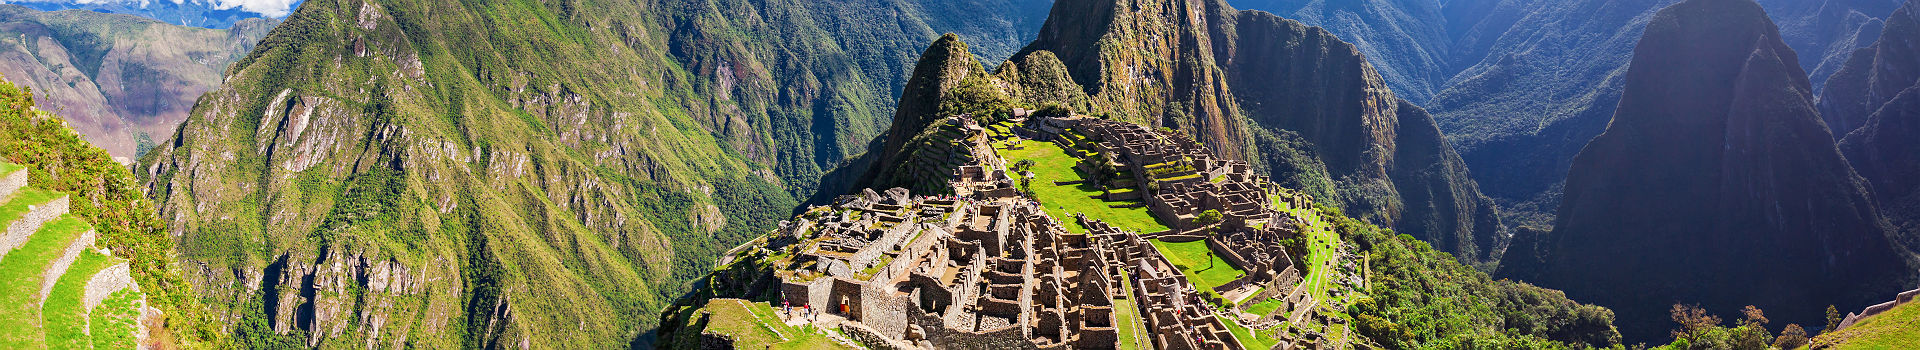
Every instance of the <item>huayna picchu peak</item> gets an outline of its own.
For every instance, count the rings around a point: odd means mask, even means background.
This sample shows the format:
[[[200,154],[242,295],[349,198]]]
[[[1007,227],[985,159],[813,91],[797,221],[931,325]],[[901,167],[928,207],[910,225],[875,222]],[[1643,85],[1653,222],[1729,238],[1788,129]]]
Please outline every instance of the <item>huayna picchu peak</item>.
[[[1567,290],[1576,299],[1613,307],[1624,320],[1642,320],[1637,327],[1621,327],[1628,336],[1646,339],[1666,333],[1665,325],[1647,321],[1667,319],[1668,303],[1696,303],[1713,310],[1729,310],[1752,304],[1767,309],[1772,319],[1812,325],[1828,303],[1853,309],[1911,287],[1915,273],[1911,251],[1897,241],[1889,223],[1880,213],[1867,184],[1840,153],[1816,109],[1806,75],[1762,9],[1750,0],[1688,0],[1664,9],[1650,21],[1627,74],[1625,91],[1610,125],[1575,158],[1554,229],[1533,247],[1513,247],[1503,267],[1509,276]]]
[[[0,250],[0,348],[495,349],[1900,349],[1920,347],[1920,250],[1920,122],[1917,0],[603,0],[309,0],[270,2],[114,3],[47,0],[0,8]],[[164,17],[201,8],[206,23]],[[237,20],[265,8],[281,19]]]

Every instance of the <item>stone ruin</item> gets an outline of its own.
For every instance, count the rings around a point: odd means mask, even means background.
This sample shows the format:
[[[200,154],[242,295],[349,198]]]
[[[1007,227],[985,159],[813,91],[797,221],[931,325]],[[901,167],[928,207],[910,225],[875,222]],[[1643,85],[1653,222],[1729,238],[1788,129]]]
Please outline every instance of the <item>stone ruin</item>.
[[[926,347],[953,348],[1115,348],[1118,344],[1112,289],[1117,286],[1087,235],[1073,235],[1028,199],[980,192],[973,197],[939,196],[870,201],[865,194],[839,200],[834,206],[814,208],[803,224],[787,224],[802,243],[792,271],[782,271],[781,298],[787,305],[816,307],[832,319],[858,323],[884,339]]]
[[[1292,290],[1287,306],[1256,324],[1257,328],[1303,318],[1312,303],[1296,285],[1302,274],[1280,241],[1299,237],[1299,221],[1272,208],[1274,198],[1298,207],[1312,199],[1278,188],[1244,162],[1214,158],[1205,148],[1178,134],[1081,116],[1032,118],[1016,110],[1014,135],[1057,142],[1077,156],[1106,162],[1081,162],[1081,171],[1110,173],[1091,180],[1107,190],[1107,200],[1136,200],[1174,230],[1150,233],[1129,232],[1083,216],[1075,218],[1091,232],[1075,235],[1018,191],[1016,183],[971,118],[956,117],[950,125],[963,134],[952,139],[965,155],[926,165],[952,168],[945,187],[952,195],[915,196],[901,188],[838,197],[831,205],[814,207],[795,220],[783,223],[767,247],[792,251],[792,260],[776,272],[782,305],[818,311],[811,318],[798,311],[781,313],[790,322],[840,325],[860,339],[875,339],[897,347],[1058,349],[1119,347],[1118,317],[1135,316],[1142,327],[1135,339],[1161,349],[1242,349],[1226,324],[1196,286],[1147,240],[1204,240],[1221,258],[1247,272],[1242,278],[1212,289],[1218,293],[1265,290],[1259,297],[1275,297]],[[1199,215],[1212,209],[1223,214],[1218,222],[1202,222]],[[1116,300],[1131,300],[1132,310],[1116,310]]]

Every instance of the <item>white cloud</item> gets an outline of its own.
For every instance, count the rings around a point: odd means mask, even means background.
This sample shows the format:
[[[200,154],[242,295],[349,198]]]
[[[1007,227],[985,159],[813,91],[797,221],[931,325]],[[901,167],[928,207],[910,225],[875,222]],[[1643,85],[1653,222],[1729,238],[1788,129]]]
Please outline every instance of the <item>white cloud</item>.
[[[194,6],[202,6],[213,9],[222,10],[231,10],[235,9],[259,14],[266,17],[283,18],[290,14],[293,9],[301,0],[163,0],[185,6],[189,2]],[[141,8],[146,8],[154,0],[0,0],[0,3],[63,3],[81,5],[97,5],[136,4]]]
[[[211,0],[214,8],[224,10],[228,9],[239,8],[244,11],[258,13],[264,16],[276,18],[284,18],[292,11],[293,7],[299,0]]]

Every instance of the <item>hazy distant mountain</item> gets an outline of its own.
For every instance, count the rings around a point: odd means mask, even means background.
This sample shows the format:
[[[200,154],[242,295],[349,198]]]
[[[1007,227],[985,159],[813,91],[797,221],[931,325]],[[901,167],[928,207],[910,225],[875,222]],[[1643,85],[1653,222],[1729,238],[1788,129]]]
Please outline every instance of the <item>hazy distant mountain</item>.
[[[33,91],[40,108],[55,111],[89,141],[119,157],[133,157],[138,150],[167,140],[201,94],[221,84],[223,73],[231,63],[245,56],[278,21],[269,19],[248,19],[229,29],[210,29],[173,25],[141,17],[83,11],[43,12],[14,5],[0,5],[0,75]]]
[[[172,24],[207,28],[224,29],[235,25],[246,19],[261,18],[282,19],[300,4],[301,0],[14,0],[6,2],[45,11],[77,10],[134,15],[153,19]]]
[[[1853,56],[1828,83],[1827,94],[1820,99],[1819,106],[1830,127],[1837,133],[1846,133],[1840,143],[1841,149],[1858,172],[1870,182],[1884,212],[1902,233],[1899,237],[1910,247],[1920,247],[1920,2],[1910,2],[1887,19],[1884,31],[1873,45],[1854,52]],[[1860,125],[1849,131],[1848,125]]]
[[[1763,308],[1776,323],[1821,324],[1825,305],[1836,304],[1843,310],[1856,309],[1905,288],[1911,281],[1907,250],[1890,239],[1890,225],[1879,214],[1867,186],[1842,157],[1814,108],[1812,90],[1796,56],[1758,5],[1750,0],[1689,0],[1666,8],[1651,18],[1636,48],[1617,110],[1607,128],[1574,158],[1553,231],[1532,247],[1515,245],[1502,263],[1503,274],[1566,291],[1569,296],[1615,308],[1628,341],[1664,338],[1669,304],[1698,303],[1710,310],[1735,310],[1747,304]]]

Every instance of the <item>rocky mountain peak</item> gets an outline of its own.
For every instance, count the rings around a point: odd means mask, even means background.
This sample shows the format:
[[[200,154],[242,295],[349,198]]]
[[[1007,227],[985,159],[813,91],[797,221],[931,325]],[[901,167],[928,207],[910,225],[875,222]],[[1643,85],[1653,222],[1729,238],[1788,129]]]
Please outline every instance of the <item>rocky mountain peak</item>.
[[[1625,90],[1611,124],[1574,159],[1554,231],[1543,242],[1539,268],[1517,265],[1503,267],[1509,274],[1614,308],[1622,318],[1622,331],[1631,341],[1663,336],[1667,307],[1674,303],[1702,303],[1708,310],[1731,310],[1755,304],[1783,323],[1818,324],[1824,304],[1857,307],[1897,288],[1911,271],[1889,240],[1889,226],[1877,211],[1865,185],[1838,152],[1813,105],[1807,76],[1762,9],[1750,0],[1689,0],[1661,10],[1650,22],[1627,72]],[[1509,256],[1509,263],[1529,260]]]

